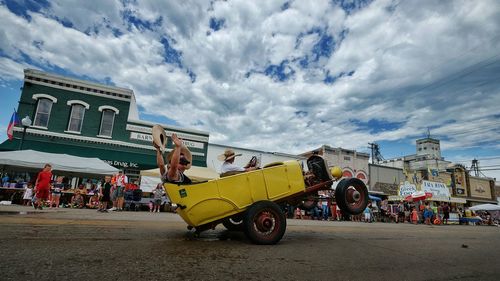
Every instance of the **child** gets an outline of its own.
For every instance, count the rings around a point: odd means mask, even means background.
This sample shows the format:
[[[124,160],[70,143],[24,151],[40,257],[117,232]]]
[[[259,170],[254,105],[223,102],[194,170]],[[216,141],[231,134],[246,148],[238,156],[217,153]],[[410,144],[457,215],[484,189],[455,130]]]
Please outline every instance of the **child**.
[[[416,225],[418,222],[418,213],[415,207],[412,208],[411,217],[412,223],[414,223]]]
[[[29,206],[31,203],[33,195],[33,184],[29,182],[23,196],[23,205]]]
[[[110,176],[106,176],[105,179],[105,181],[100,190],[100,195],[101,193],[100,200],[100,206],[98,210],[98,211],[103,212],[108,212],[107,209],[107,205],[110,200],[111,186],[111,178]]]
[[[63,178],[64,177],[60,176],[58,177],[57,178],[56,183],[53,184],[52,189],[52,194],[50,204],[50,208],[51,210],[54,204],[57,208],[59,208],[60,203],[60,199],[62,192],[64,186],[62,182]]]

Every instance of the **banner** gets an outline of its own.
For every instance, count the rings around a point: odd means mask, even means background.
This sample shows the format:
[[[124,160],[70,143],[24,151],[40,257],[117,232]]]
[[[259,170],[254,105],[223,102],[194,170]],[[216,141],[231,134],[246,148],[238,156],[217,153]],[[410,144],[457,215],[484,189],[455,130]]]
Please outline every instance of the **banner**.
[[[421,186],[422,191],[432,193],[432,199],[435,200],[439,199],[443,199],[443,201],[448,201],[450,196],[450,192],[448,187],[443,183],[439,182],[434,182],[423,180]]]

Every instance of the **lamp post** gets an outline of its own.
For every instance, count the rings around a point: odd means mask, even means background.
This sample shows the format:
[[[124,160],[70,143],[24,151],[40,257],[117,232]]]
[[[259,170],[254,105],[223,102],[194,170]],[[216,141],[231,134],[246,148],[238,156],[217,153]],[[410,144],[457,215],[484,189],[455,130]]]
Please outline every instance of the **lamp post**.
[[[22,150],[24,140],[26,132],[27,127],[31,126],[32,122],[28,115],[21,120],[21,123],[23,127],[23,132],[19,148],[19,150]]]

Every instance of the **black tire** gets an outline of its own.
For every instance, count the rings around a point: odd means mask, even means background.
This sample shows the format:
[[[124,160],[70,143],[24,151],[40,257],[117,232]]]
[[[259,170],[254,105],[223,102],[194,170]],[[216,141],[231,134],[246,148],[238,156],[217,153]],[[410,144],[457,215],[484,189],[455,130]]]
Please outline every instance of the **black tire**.
[[[227,230],[232,231],[243,231],[244,229],[243,219],[241,215],[237,215],[229,218],[224,219],[222,222],[223,225]]]
[[[364,211],[368,203],[368,191],[365,184],[360,180],[356,178],[348,178],[340,181],[337,186],[335,190],[335,197],[338,207],[343,211],[348,213],[352,215],[358,215]]]
[[[278,243],[283,236],[286,230],[286,218],[280,207],[276,203],[269,201],[260,201],[251,205],[245,215],[243,222],[245,235],[255,244],[266,245],[272,245]]]

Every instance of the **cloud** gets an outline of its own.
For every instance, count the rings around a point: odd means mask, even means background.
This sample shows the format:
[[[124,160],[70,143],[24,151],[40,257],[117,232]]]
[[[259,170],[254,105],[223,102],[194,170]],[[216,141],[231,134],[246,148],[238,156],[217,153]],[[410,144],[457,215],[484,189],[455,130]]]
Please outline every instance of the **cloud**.
[[[498,124],[500,56],[500,8],[494,1],[398,2],[384,1],[349,1],[316,1],[314,6],[301,1],[282,2],[270,1],[189,1],[160,3],[156,1],[103,1],[90,4],[79,1],[51,1],[49,5],[37,11],[27,11],[28,18],[14,14],[5,6],[0,6],[0,51],[0,73],[6,74],[3,79],[21,79],[22,68],[33,67],[49,70],[63,70],[69,74],[104,81],[110,80],[116,85],[133,89],[142,113],[167,117],[181,126],[209,131],[212,142],[280,152],[299,153],[325,144],[356,149],[365,148],[367,142],[418,138],[429,126],[433,134],[443,139],[442,146],[448,149],[482,146],[496,147],[500,133],[494,126]],[[221,24],[214,28],[214,18]]]

